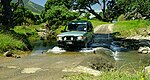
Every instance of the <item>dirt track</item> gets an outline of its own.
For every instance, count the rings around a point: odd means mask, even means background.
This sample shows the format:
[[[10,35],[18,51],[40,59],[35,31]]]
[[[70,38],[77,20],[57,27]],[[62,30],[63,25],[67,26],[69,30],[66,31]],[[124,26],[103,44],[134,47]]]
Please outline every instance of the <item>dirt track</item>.
[[[64,72],[63,70],[67,69],[74,68],[80,65],[85,66],[87,66],[92,63],[89,62],[94,60],[88,60],[91,59],[95,59],[99,60],[103,57],[102,56],[107,60],[113,59],[111,57],[105,56],[107,55],[100,53],[102,52],[97,52],[98,54],[91,53],[87,53],[71,52],[66,52],[68,53],[58,54],[54,54],[50,53],[46,54],[34,55],[27,56],[19,59],[12,58],[8,58],[0,57],[0,80],[62,80],[65,75],[69,74],[73,74],[75,72]],[[103,25],[96,28],[95,31],[96,34],[107,34],[111,33],[111,28],[108,27],[111,25],[105,24],[107,25]],[[100,59],[97,59],[98,58]]]

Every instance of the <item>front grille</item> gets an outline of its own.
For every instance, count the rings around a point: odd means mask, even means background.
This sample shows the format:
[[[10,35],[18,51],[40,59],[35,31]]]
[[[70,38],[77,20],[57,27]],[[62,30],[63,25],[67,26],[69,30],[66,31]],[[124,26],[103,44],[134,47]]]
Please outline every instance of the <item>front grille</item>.
[[[67,36],[63,37],[63,40],[65,41],[68,40],[66,41],[71,40],[77,40],[77,37],[75,36]]]

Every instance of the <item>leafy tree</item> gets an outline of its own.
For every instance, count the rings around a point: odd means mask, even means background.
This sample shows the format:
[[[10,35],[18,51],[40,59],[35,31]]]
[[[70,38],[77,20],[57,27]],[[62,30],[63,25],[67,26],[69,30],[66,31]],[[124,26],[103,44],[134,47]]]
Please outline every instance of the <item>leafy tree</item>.
[[[12,8],[11,3],[12,0],[1,0],[1,3],[2,15],[1,19],[2,23],[1,21],[2,25],[6,26],[5,29],[5,30],[9,30],[12,26],[13,28],[13,13],[17,8],[18,5],[19,7],[19,3],[22,7],[24,5],[22,0],[18,0],[14,5],[16,7]]]
[[[1,22],[2,20],[2,25],[7,25],[6,29],[8,29],[8,26],[12,25],[11,24],[12,19],[11,21],[12,14],[11,5],[10,7],[11,0],[1,0],[2,12],[2,18]]]
[[[45,5],[45,9],[46,11],[52,8],[50,7],[52,6],[59,6],[63,5],[69,9],[72,7],[72,0],[47,0],[46,4]]]
[[[144,17],[146,17],[148,20],[150,17],[150,13],[149,15],[150,11],[150,7],[149,9],[150,5],[150,0],[114,0],[115,4],[114,5],[110,7],[110,4],[109,7],[108,7],[110,11],[111,8],[112,13],[113,11],[112,15],[116,15],[117,17],[121,15],[122,14],[126,15],[125,16],[125,19],[133,19],[131,18],[138,19]]]
[[[77,17],[75,15],[78,13],[71,12],[67,9],[68,8],[63,5],[60,6],[52,6],[51,9],[47,10],[47,12],[45,14],[45,18],[48,22],[50,26],[55,25],[55,28],[58,28],[60,26],[58,25],[66,24],[66,22],[75,18]]]
[[[66,24],[67,21],[75,19],[78,15],[76,12],[72,12],[70,11],[72,2],[72,0],[48,0],[45,5],[45,9],[42,13],[41,16],[46,23],[47,20],[50,26],[55,26],[53,27],[57,28],[60,26],[58,25]]]
[[[77,1],[77,5],[76,6],[78,7],[76,7],[80,12],[82,8],[83,9],[84,9],[96,16],[96,18],[100,19],[98,20],[103,20],[102,16],[101,16],[93,10],[91,6],[97,3],[100,4],[100,5],[101,7],[101,3],[98,1],[100,0],[75,0],[76,3]]]
[[[0,1],[0,21],[2,21],[2,5]],[[2,24],[2,22],[0,22],[0,27]]]
[[[14,20],[13,25],[22,25],[23,23],[26,24],[32,24],[30,23],[35,24],[32,22],[36,22],[36,19],[32,12],[30,11],[26,8],[22,7],[18,7],[13,13],[13,22]]]

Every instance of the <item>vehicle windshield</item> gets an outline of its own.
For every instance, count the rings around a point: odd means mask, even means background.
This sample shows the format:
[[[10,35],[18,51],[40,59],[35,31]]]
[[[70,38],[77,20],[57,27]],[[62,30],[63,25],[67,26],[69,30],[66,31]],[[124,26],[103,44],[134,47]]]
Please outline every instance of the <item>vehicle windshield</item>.
[[[86,25],[87,24],[69,24],[68,26],[68,30],[71,31],[86,31],[87,30],[86,27],[87,29]]]

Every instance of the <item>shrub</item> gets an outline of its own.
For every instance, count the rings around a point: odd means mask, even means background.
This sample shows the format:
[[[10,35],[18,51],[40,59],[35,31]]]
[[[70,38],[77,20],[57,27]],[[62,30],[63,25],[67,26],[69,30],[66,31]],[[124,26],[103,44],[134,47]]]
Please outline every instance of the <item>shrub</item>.
[[[22,41],[17,39],[11,35],[7,34],[0,33],[0,52],[3,52],[9,50],[13,50],[18,49],[23,50],[27,47],[26,46]]]

